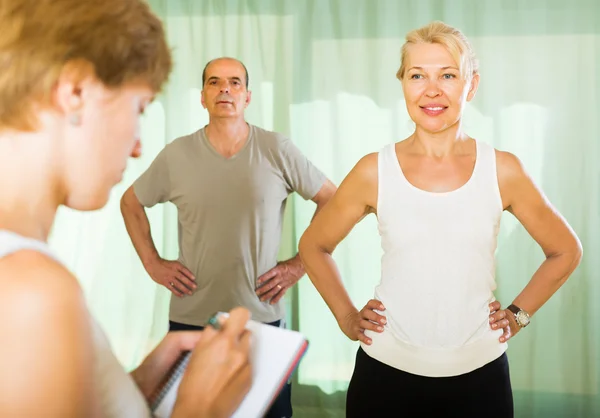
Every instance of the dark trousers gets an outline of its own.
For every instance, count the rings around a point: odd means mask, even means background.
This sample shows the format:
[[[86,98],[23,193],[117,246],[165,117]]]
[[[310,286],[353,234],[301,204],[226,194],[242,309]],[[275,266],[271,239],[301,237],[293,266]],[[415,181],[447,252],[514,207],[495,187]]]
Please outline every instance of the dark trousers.
[[[382,417],[386,416],[414,418],[418,417],[495,418],[514,418],[512,391],[510,381],[508,360],[506,354],[476,370],[459,376],[443,377],[428,377],[411,374],[389,366],[372,358],[359,348],[356,358],[355,368],[348,389],[346,403],[346,417],[353,418]],[[392,416],[389,411],[395,411]]]
[[[271,406],[271,407],[264,417],[265,418],[292,418],[291,391],[291,382],[287,382],[282,389],[280,393]],[[185,324],[169,321],[169,331],[201,330],[205,327]],[[281,320],[269,323],[266,323],[269,325],[279,327],[281,326]]]

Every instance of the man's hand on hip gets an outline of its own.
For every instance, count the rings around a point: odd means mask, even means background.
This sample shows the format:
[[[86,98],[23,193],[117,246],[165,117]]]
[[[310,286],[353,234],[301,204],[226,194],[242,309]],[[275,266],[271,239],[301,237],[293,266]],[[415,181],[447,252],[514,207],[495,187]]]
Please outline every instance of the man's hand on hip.
[[[280,262],[274,267],[258,278],[256,293],[262,302],[269,300],[271,304],[276,304],[285,294],[287,290],[297,283],[300,278],[305,274],[304,268],[298,256],[294,258]]]
[[[192,295],[193,290],[196,289],[195,278],[191,272],[182,264],[178,261],[159,258],[147,266],[146,269],[152,279],[157,283],[165,287],[175,295],[181,297],[185,294]]]

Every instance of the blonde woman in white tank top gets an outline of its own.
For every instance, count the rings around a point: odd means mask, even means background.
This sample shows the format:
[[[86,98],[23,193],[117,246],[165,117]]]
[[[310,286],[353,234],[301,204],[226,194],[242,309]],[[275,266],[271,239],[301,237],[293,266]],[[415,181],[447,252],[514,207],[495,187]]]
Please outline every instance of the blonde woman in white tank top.
[[[106,337],[90,315],[77,280],[56,260],[46,243],[58,206],[65,205],[76,210],[94,210],[105,206],[111,189],[120,179],[129,156],[139,156],[138,120],[140,114],[159,90],[171,70],[171,59],[162,25],[143,0],[0,0],[0,258],[0,417],[5,418],[41,417],[46,418],[138,418],[151,416],[147,401],[184,350],[194,350],[173,411],[173,417],[228,417],[235,411],[250,387],[249,336],[244,327],[250,314],[244,309],[234,310],[221,331],[169,333],[132,374],[126,373],[112,353]]]
[[[346,411],[348,417],[388,416],[393,407],[397,416],[510,417],[514,415],[506,349],[508,340],[529,323],[530,317],[559,289],[579,263],[583,251],[576,235],[527,174],[517,157],[470,138],[461,128],[461,119],[465,103],[474,98],[480,78],[476,59],[467,40],[461,32],[440,22],[435,22],[409,33],[402,49],[402,63],[397,75],[402,84],[408,112],[416,126],[414,133],[406,139],[362,158],[348,175],[329,204],[317,215],[300,240],[300,253],[308,275],[336,318],[341,329],[350,339],[361,341],[347,396]],[[355,307],[345,290],[331,253],[358,221],[372,212],[377,216],[383,251],[380,282],[374,291],[374,297],[360,310]],[[495,299],[494,254],[501,213],[509,210],[521,223],[548,256],[526,286],[504,310]]]

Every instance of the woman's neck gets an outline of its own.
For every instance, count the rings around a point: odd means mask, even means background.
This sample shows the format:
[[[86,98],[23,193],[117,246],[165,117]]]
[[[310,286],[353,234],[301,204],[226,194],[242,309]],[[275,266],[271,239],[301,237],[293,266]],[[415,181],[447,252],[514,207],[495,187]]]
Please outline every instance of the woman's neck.
[[[2,197],[0,201],[0,229],[8,230],[30,238],[46,241],[51,230],[59,204],[63,201],[62,196],[58,173],[59,165],[49,138],[39,133],[19,133],[13,134],[0,134],[0,193]]]
[[[426,155],[439,158],[454,154],[462,149],[464,144],[469,137],[460,128],[460,124],[455,125],[441,132],[430,132],[418,127],[409,139],[411,146],[415,152]]]

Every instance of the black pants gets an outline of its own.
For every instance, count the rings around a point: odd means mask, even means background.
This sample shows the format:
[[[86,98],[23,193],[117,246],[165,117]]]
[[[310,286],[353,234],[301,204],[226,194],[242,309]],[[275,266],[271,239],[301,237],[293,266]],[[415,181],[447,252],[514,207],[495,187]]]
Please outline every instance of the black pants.
[[[283,388],[278,396],[274,401],[271,407],[264,417],[265,418],[292,418],[291,391],[291,382],[288,382]],[[201,330],[205,327],[185,324],[169,321],[169,331]],[[281,325],[281,321],[276,321],[266,324],[278,327]]]
[[[514,418],[512,391],[510,381],[508,360],[506,354],[478,369],[462,375],[449,377],[428,377],[411,374],[389,366],[372,358],[359,348],[356,358],[355,368],[348,389],[346,403],[346,417],[353,418],[385,417],[412,418],[420,417],[493,418]]]

